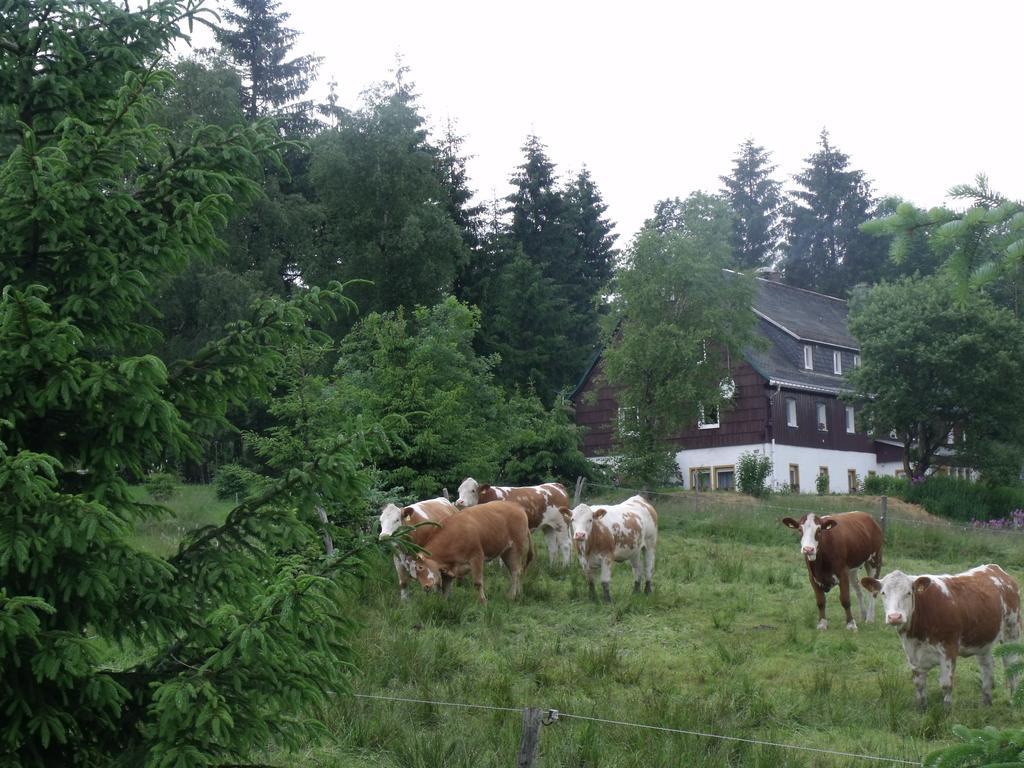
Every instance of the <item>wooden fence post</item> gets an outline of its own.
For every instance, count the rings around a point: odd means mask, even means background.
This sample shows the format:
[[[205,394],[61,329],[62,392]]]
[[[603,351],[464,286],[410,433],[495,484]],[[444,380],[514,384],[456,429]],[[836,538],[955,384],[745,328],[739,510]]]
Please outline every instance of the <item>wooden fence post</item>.
[[[523,710],[523,731],[516,764],[517,768],[533,768],[539,743],[539,733],[542,722],[542,714],[540,708],[528,707]]]
[[[887,496],[883,495],[881,498],[881,508],[880,525],[883,535],[883,542],[886,538],[887,516]]]
[[[442,494],[445,499],[450,501],[449,493],[447,489],[448,488],[442,488]]]
[[[572,505],[574,509],[578,505],[584,489],[586,481],[583,476],[578,476],[575,487]]]
[[[318,504],[316,507],[319,517],[324,526],[323,531],[323,537],[326,553],[329,556],[333,555],[334,551],[333,541],[328,529],[328,520],[326,512],[323,506]]]

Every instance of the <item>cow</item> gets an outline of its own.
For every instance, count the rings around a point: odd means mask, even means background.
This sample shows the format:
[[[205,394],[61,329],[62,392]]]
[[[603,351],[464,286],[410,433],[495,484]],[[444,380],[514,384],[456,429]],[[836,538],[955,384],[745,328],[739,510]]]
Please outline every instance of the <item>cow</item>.
[[[456,506],[465,507],[497,500],[507,500],[520,504],[527,512],[531,532],[539,528],[544,532],[548,548],[549,562],[554,565],[558,558],[562,567],[568,566],[571,558],[568,525],[560,512],[561,508],[568,506],[568,497],[562,484],[552,482],[534,486],[512,487],[482,485],[469,476],[459,486]]]
[[[867,513],[854,511],[847,513],[823,516],[808,513],[798,521],[788,516],[782,519],[783,525],[801,532],[801,553],[805,559],[810,582],[814,592],[819,613],[818,630],[827,630],[826,607],[826,593],[838,583],[840,590],[840,601],[845,611],[847,629],[857,631],[857,625],[852,615],[849,591],[852,571],[852,583],[856,592],[862,621],[873,621],[875,605],[873,596],[869,596],[866,612],[861,586],[856,577],[858,568],[863,567],[869,576],[878,577],[882,564],[883,533],[873,517]]]
[[[656,509],[645,499],[638,494],[619,504],[591,507],[582,503],[570,512],[564,509],[566,515],[571,515],[571,526],[580,564],[587,579],[591,597],[595,600],[594,570],[600,566],[603,597],[606,602],[611,602],[610,585],[612,562],[630,561],[634,575],[634,593],[639,593],[642,573],[645,581],[644,592],[652,593],[652,580],[658,534]]]
[[[441,524],[459,510],[447,499],[439,497],[401,507],[391,503],[385,506],[380,515],[381,532],[379,538],[383,540],[391,537],[401,525],[416,526],[422,523],[434,523]],[[404,553],[396,551],[393,560],[398,575],[401,600],[408,599],[407,582],[407,575],[415,576],[414,558]],[[439,530],[438,525],[420,525],[409,536],[409,540],[420,547],[424,547]]]
[[[880,595],[884,606],[886,623],[895,626],[911,669],[919,708],[926,709],[926,679],[928,670],[937,665],[946,709],[951,709],[954,670],[958,656],[978,656],[981,673],[982,704],[991,706],[994,667],[993,648],[996,642],[1018,642],[1021,635],[1020,595],[1017,583],[998,565],[986,564],[955,575],[908,575],[896,569],[881,579],[864,577],[861,584],[872,593]],[[1017,675],[1007,675],[1011,698],[1018,683]],[[1003,658],[1004,669],[1015,663],[1016,657],[1008,655]]]
[[[426,591],[439,587],[446,597],[449,593],[452,580],[471,572],[482,605],[486,603],[483,581],[483,565],[486,560],[501,558],[511,574],[510,600],[520,593],[520,577],[533,558],[533,546],[526,511],[517,503],[506,501],[494,501],[469,507],[447,519],[444,525],[430,540],[428,551],[417,554],[415,566],[416,577]]]

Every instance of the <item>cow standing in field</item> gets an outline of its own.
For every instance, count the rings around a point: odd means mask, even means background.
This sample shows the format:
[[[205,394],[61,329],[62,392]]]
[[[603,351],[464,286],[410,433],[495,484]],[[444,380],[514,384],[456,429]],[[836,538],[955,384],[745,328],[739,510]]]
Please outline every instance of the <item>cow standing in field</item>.
[[[563,567],[570,563],[570,547],[568,525],[559,510],[568,506],[568,497],[563,485],[553,482],[535,486],[505,487],[482,485],[470,477],[460,483],[457,507],[468,507],[496,500],[512,501],[522,506],[527,513],[531,532],[539,528],[544,532],[549,554],[549,563],[555,564],[557,559]]]
[[[519,504],[506,501],[495,501],[470,507],[447,519],[444,525],[430,540],[428,551],[417,555],[415,568],[417,579],[428,592],[438,586],[447,597],[453,579],[470,572],[478,590],[481,603],[487,603],[483,585],[483,563],[500,557],[511,574],[510,599],[514,599],[520,591],[520,577],[533,558],[533,546],[526,512]]]
[[[866,612],[861,585],[857,580],[857,569],[863,566],[869,576],[878,577],[882,563],[883,536],[880,527],[870,514],[855,511],[836,515],[818,516],[812,513],[805,515],[798,521],[788,517],[782,519],[783,524],[801,532],[801,553],[805,559],[811,585],[814,591],[819,613],[818,630],[827,629],[826,608],[826,593],[838,583],[840,590],[840,601],[846,613],[847,629],[856,630],[857,626],[852,615],[849,591],[851,579],[856,592],[862,621],[874,621],[874,597],[870,594]]]
[[[991,706],[994,667],[993,648],[996,642],[1018,642],[1021,635],[1020,595],[1017,583],[998,565],[988,564],[954,575],[933,575],[911,576],[897,570],[888,574],[880,581],[876,578],[863,578],[861,584],[873,594],[881,594],[887,623],[896,627],[912,673],[918,705],[923,710],[926,706],[926,679],[928,670],[938,664],[945,707],[951,708],[954,671],[958,656],[978,656],[981,673],[982,703]],[[1011,697],[1018,682],[1015,676],[1007,676]],[[1004,669],[1015,662],[1015,656],[1005,656]]]
[[[408,536],[410,541],[420,547],[424,547],[439,530],[439,526],[449,517],[459,510],[447,499],[439,497],[402,507],[392,504],[385,505],[380,516],[381,533],[379,539],[388,539],[401,525],[414,526],[424,523],[435,523],[438,525],[421,525]],[[407,575],[415,576],[415,557],[397,551],[393,558],[399,581],[401,599],[408,599]]]
[[[634,593],[639,593],[642,574],[645,581],[644,592],[651,593],[657,542],[657,514],[653,506],[641,496],[636,495],[622,503],[614,505],[601,505],[595,509],[585,504],[578,505],[571,513],[571,525],[580,563],[587,579],[591,596],[596,599],[593,571],[600,566],[603,597],[606,602],[611,602],[610,585],[612,563],[629,560],[634,574]]]

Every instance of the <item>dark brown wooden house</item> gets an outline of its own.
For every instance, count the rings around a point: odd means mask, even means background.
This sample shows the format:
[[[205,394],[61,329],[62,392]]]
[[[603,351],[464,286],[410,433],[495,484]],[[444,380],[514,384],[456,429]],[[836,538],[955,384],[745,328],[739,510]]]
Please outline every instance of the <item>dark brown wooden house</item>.
[[[855,407],[843,398],[851,391],[846,377],[859,363],[859,347],[847,328],[847,301],[801,289],[764,277],[757,279],[757,292],[753,310],[757,316],[757,330],[766,342],[760,349],[748,350],[731,371],[735,389],[728,408],[675,437],[672,442],[678,449],[677,462],[685,488],[730,489],[735,485],[735,462],[742,452],[757,452],[771,457],[774,469],[772,480],[774,487],[790,486],[806,492],[814,492],[817,475],[828,474],[830,490],[845,493],[869,474],[902,474],[902,445],[894,441],[874,439],[863,432]],[[602,360],[597,355],[572,394],[577,423],[584,427],[584,452],[593,458],[614,456],[613,433],[619,410],[614,391],[602,377]]]

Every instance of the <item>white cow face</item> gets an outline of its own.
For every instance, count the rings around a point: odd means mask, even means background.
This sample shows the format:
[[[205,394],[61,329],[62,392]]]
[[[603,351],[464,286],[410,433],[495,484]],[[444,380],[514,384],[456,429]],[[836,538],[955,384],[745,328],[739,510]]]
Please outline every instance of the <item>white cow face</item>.
[[[480,484],[474,479],[468,476],[460,485],[458,489],[458,497],[456,501],[456,506],[463,508],[477,505],[479,502],[479,494]]]
[[[901,571],[897,570],[886,575],[881,581],[866,577],[861,580],[861,584],[874,595],[881,595],[886,623],[899,627],[907,625],[911,622],[914,606],[914,594],[924,591],[931,582],[929,576],[921,576],[914,579]]]
[[[389,538],[402,524],[402,509],[394,504],[388,504],[383,509],[380,515],[380,522],[381,532],[379,538],[384,539]]]
[[[810,512],[798,521],[788,517],[782,519],[783,524],[801,532],[801,552],[809,562],[814,562],[816,558],[821,532],[829,530],[837,525],[836,520],[825,517],[818,517]]]
[[[585,542],[590,535],[593,527],[594,520],[599,519],[605,515],[606,510],[602,508],[595,510],[585,504],[581,504],[572,510],[570,524],[574,540],[580,542]]]

